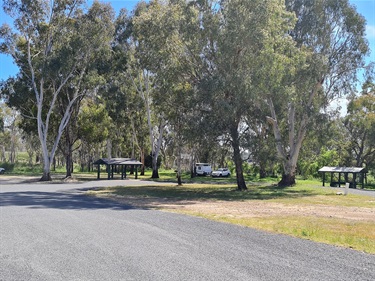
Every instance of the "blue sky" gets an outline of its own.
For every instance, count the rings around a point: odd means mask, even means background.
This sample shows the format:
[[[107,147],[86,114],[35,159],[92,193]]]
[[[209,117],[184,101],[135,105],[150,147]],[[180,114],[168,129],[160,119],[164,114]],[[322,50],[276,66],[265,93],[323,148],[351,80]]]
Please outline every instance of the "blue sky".
[[[371,55],[365,60],[368,62],[375,62],[375,0],[350,0],[348,1],[356,7],[358,12],[364,16],[367,22],[366,30],[367,38],[369,42],[371,51]],[[6,55],[0,54],[0,80],[4,80],[16,74],[18,70],[16,66],[12,62],[12,58]],[[138,1],[136,0],[103,0],[100,2],[110,2],[117,13],[121,8],[127,8],[130,12]],[[0,10],[0,26],[4,23],[10,24],[14,21],[4,13],[2,9],[3,0],[0,0],[1,9]],[[87,4],[91,5],[93,1],[89,0]]]

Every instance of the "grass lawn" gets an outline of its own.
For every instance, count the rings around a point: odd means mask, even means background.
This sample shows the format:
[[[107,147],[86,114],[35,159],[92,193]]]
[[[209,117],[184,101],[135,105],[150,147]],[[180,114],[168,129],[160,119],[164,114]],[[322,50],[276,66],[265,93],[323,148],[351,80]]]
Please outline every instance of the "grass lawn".
[[[276,233],[280,233],[324,243],[351,248],[370,253],[375,255],[375,198],[350,194],[346,196],[337,194],[338,189],[322,188],[318,181],[299,181],[295,187],[285,188],[279,188],[272,182],[254,182],[248,183],[248,191],[236,191],[236,185],[230,182],[213,183],[211,178],[202,183],[187,183],[182,186],[170,183],[149,186],[131,187],[115,187],[89,192],[93,195],[109,197],[144,208],[152,208],[203,217],[208,219],[250,227]]]

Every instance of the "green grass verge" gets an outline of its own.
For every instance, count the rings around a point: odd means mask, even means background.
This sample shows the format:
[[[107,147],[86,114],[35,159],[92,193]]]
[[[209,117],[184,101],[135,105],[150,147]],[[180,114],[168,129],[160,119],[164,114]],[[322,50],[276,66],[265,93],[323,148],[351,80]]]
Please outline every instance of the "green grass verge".
[[[212,200],[235,201],[262,200],[269,200],[273,202],[277,202],[287,204],[307,204],[345,206],[350,206],[375,208],[375,198],[372,200],[363,200],[364,196],[355,195],[343,196],[336,196],[336,189],[322,188],[315,184],[303,182],[294,187],[281,188],[274,185],[260,184],[258,185],[254,184],[249,186],[248,190],[242,191],[238,191],[235,185],[229,184],[185,184],[181,186],[174,185],[158,186],[116,187],[109,187],[107,191],[120,196],[125,196],[129,195],[134,196],[164,198],[168,198],[176,200]]]
[[[302,216],[293,216],[283,217],[277,216],[273,217],[240,219],[227,216],[218,216],[189,213],[195,215],[217,221],[230,223],[258,229],[276,233],[289,235],[300,238],[328,244],[350,248],[368,253],[375,254],[375,225],[371,222],[364,222],[333,218],[329,218]]]

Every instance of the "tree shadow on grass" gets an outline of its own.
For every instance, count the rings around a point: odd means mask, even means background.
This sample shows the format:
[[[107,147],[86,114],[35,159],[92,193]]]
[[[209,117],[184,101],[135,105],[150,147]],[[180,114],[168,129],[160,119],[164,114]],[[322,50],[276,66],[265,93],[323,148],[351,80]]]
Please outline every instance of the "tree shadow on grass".
[[[5,192],[0,194],[0,207],[19,206],[35,209],[44,209],[48,208],[61,209],[77,209],[75,210],[100,209],[125,210],[134,208],[133,207],[125,204],[121,204],[108,200],[85,195],[85,194],[73,192],[48,192],[27,191],[23,192]]]
[[[150,186],[146,186],[128,189],[123,187],[116,187],[111,189],[114,194],[121,196],[134,196],[152,198],[161,198],[165,200],[181,201],[190,200],[213,200],[234,201],[257,200],[266,200],[286,198],[298,198],[318,195],[319,193],[312,190],[304,189],[281,188],[273,185],[270,186],[251,188],[245,191],[239,191],[233,188],[224,187],[212,188],[190,188],[182,186],[183,187],[163,187],[165,188]]]
[[[281,199],[283,198],[299,198],[319,195],[320,193],[312,190],[302,189],[296,189],[279,187],[274,185],[270,185],[270,186],[261,187],[256,189],[255,191],[251,189],[247,191],[247,193],[251,193],[246,197],[251,197],[248,199],[259,200]]]
[[[206,201],[211,200],[234,201],[259,200],[266,200],[288,198],[297,198],[316,195],[319,193],[312,190],[281,188],[273,185],[261,187],[251,187],[246,191],[238,191],[233,188],[228,187],[208,188],[194,188],[174,186],[172,187],[148,186],[144,186],[132,188],[122,187],[117,187],[111,188],[111,195],[119,195],[116,199],[112,196],[107,198],[93,196],[89,196],[84,192],[94,188],[79,189],[65,192],[41,192],[35,191],[13,192],[5,192],[0,194],[0,207],[17,206],[22,206],[34,209],[46,209],[50,208],[59,209],[84,210],[91,209],[108,209],[115,210],[146,209],[155,208],[155,206],[171,203],[178,205],[183,205],[194,204],[194,201]]]

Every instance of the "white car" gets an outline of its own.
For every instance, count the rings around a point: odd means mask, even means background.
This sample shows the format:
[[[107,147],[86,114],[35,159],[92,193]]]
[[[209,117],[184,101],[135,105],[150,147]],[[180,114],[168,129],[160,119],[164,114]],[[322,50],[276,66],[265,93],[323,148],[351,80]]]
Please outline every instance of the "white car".
[[[0,167],[0,174],[4,174],[5,173],[5,169]]]
[[[229,172],[228,168],[220,168],[217,170],[213,171],[211,175],[213,176],[211,177],[229,177],[230,175],[230,170]]]

